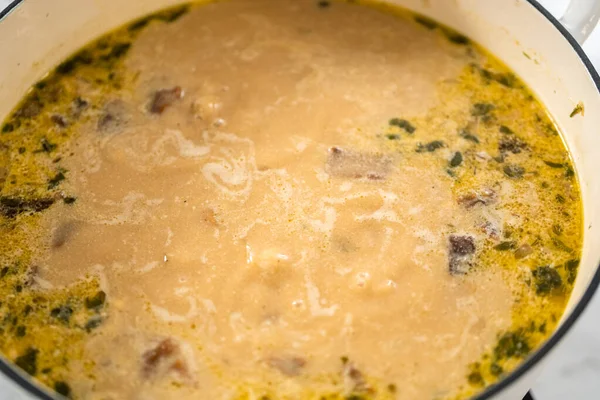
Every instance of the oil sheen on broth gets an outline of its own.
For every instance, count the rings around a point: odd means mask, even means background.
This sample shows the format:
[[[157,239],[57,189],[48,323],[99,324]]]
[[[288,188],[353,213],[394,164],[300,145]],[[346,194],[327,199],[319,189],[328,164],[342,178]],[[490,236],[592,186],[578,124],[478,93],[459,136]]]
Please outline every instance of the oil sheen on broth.
[[[546,111],[514,74],[469,39],[430,20],[378,4],[321,1],[232,0],[167,10],[137,21],[90,44],[34,86],[2,126],[0,157],[1,195],[0,350],[23,370],[63,395],[85,399],[462,399],[477,393],[513,369],[555,329],[575,279],[582,239],[580,194],[570,157]]]

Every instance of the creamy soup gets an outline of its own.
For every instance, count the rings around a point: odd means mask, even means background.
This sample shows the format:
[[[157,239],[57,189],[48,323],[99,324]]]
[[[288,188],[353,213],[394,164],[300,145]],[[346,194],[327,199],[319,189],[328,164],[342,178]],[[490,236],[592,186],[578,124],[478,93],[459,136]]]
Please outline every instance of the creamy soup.
[[[376,3],[303,0],[229,0],[174,8],[139,20],[97,40],[64,62],[34,86],[3,124],[0,139],[0,298],[0,349],[9,360],[56,392],[77,399],[450,399],[470,397],[507,374],[552,333],[567,301],[576,276],[582,239],[581,201],[573,165],[559,133],[543,107],[511,71],[463,35],[423,17]]]

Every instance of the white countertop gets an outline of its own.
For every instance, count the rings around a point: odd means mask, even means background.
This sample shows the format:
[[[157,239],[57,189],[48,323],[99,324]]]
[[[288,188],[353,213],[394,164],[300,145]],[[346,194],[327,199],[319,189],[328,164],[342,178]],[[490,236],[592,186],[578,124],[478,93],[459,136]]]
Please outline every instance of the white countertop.
[[[600,294],[598,294],[590,304],[585,313],[569,333],[553,357],[535,386],[533,392],[536,400],[563,400],[567,399],[580,400],[600,399]],[[600,70],[600,25],[585,44],[584,49],[598,70]],[[14,384],[0,374],[0,400],[20,400],[14,389]],[[538,0],[551,12],[555,15],[561,15],[567,4],[567,0]],[[9,4],[11,0],[0,0],[0,10]]]

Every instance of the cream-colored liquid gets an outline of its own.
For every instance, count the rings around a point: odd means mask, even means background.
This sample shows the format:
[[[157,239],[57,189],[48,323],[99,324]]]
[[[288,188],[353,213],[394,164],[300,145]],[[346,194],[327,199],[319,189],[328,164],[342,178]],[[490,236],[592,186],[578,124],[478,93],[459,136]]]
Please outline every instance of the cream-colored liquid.
[[[480,170],[498,194],[497,204],[468,208],[456,201],[455,182],[443,166],[456,150],[467,151],[468,143],[446,135],[460,126],[463,115],[447,115],[445,128],[419,125],[413,137],[434,137],[456,144],[430,154],[396,151],[383,137],[391,117],[424,118],[430,110],[444,106],[439,83],[456,81],[473,56],[412,22],[367,7],[338,3],[322,9],[312,1],[230,1],[199,6],[173,24],[152,24],[136,39],[124,65],[137,76],[133,84],[108,99],[124,116],[119,123],[103,131],[95,118],[81,126],[61,165],[69,172],[63,189],[78,196],[76,204],[52,207],[42,215],[49,248],[38,255],[38,291],[61,287],[94,277],[107,295],[106,320],[86,338],[81,359],[69,361],[69,383],[77,397],[89,399],[229,399],[238,396],[298,399],[327,393],[356,394],[403,399],[431,399],[452,395],[465,385],[470,366],[496,343],[498,334],[512,327],[512,309],[521,284],[507,277],[506,269],[479,265],[464,275],[449,273],[448,236],[455,233],[474,236],[478,253],[491,237],[481,226],[482,219],[502,228],[507,221],[518,225],[523,221],[502,208],[524,188],[482,165]],[[184,93],[159,115],[147,112],[154,92],[179,86]],[[356,159],[348,174],[332,158],[336,148]],[[148,354],[167,340],[173,350],[148,365]],[[456,97],[451,109],[470,109],[469,96]],[[349,364],[361,371],[365,382],[347,375]],[[377,170],[378,176],[356,174],[364,166]]]

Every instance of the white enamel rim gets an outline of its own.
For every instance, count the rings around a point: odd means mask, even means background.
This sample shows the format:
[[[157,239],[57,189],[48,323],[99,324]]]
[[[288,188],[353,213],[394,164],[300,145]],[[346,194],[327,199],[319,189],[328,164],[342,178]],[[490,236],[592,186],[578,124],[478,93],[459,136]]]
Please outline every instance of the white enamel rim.
[[[585,310],[600,285],[600,259],[598,265],[590,282],[580,300],[569,315],[547,341],[541,346],[527,359],[503,379],[487,387],[483,392],[476,396],[471,400],[487,400],[497,395],[522,378],[535,367],[548,355],[570,330]],[[600,96],[600,76],[591,62],[586,55],[577,39],[581,40],[585,38],[589,32],[583,36],[575,29],[573,34],[540,4],[535,0],[525,0],[541,14],[558,30],[571,46],[590,75]],[[62,398],[61,396],[51,392],[21,371],[3,357],[0,357],[0,371],[17,384],[29,394],[41,400],[54,400]],[[0,21],[19,5],[25,0],[13,0],[4,10],[0,11]]]

